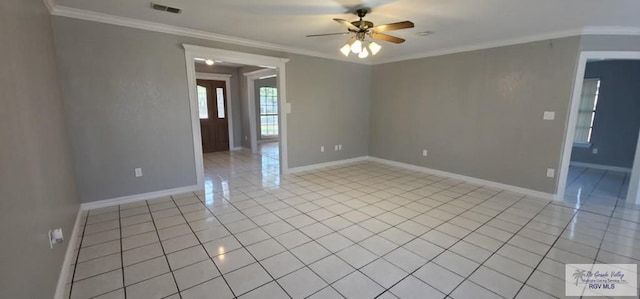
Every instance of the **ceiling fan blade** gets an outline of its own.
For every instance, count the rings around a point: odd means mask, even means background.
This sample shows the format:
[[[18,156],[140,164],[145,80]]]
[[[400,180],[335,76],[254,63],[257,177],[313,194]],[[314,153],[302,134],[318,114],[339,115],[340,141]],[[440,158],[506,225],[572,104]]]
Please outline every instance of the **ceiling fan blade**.
[[[405,29],[414,27],[414,23],[413,23],[409,21],[405,21],[401,22],[393,23],[382,25],[380,25],[373,28],[373,31],[378,32],[382,32],[396,30]]]
[[[372,32],[371,35],[372,38],[378,39],[394,43],[399,44],[405,42],[405,39],[385,34],[374,32]]]
[[[336,33],[320,34],[306,35],[306,37],[314,37],[331,36],[340,35],[353,34],[350,32],[342,32],[340,33]]]
[[[359,28],[348,21],[343,19],[336,19],[338,18],[334,19],[333,20],[347,27],[349,30],[356,31],[356,32],[360,30],[360,28]]]

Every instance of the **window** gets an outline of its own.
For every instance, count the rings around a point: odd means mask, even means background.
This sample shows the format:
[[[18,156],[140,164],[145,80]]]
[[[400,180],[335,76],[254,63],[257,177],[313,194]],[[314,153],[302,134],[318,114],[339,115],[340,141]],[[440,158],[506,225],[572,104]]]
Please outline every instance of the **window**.
[[[278,111],[277,88],[273,87],[259,87],[260,107],[260,133],[262,137],[274,137],[278,136]]]
[[[223,88],[216,88],[217,104],[217,110],[218,118],[220,119],[224,119],[225,117],[225,107],[224,92]]]
[[[590,146],[598,99],[601,80],[596,78],[594,79],[585,79],[583,83],[582,93],[575,133],[574,144],[579,146],[584,145]]]
[[[207,95],[207,88],[203,86],[198,85],[197,88],[198,103],[199,115],[200,119],[208,119]]]

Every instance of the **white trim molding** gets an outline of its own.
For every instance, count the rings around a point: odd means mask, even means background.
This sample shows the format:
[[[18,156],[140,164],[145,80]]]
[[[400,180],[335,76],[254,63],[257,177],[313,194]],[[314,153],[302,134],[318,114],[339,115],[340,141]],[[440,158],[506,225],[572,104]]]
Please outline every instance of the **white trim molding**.
[[[69,273],[70,274],[71,261],[73,261],[73,255],[75,254],[75,250],[79,244],[77,244],[81,233],[80,228],[83,212],[83,208],[80,208],[77,213],[72,232],[68,240],[67,246],[63,262],[56,287],[56,291],[54,295],[54,299],[63,299],[64,297],[65,289],[67,281],[70,281]]]
[[[314,164],[310,165],[292,168],[289,169],[289,173],[291,174],[315,170],[323,168],[343,165],[361,162],[367,161],[369,159],[368,155],[359,157],[348,159],[334,161]]]
[[[110,199],[96,201],[83,203],[81,205],[81,210],[88,210],[123,204],[135,202],[173,195],[191,192],[195,192],[203,189],[204,188],[197,185],[192,186],[182,187],[152,192],[121,197]]]
[[[432,57],[472,51],[522,44],[533,42],[577,36],[594,35],[617,35],[640,36],[640,28],[636,27],[599,26],[598,26],[589,26],[587,27],[577,28],[569,30],[559,31],[521,37],[510,39],[506,39],[481,43],[446,49],[422,52],[423,53],[407,55],[393,58],[377,60],[372,64],[381,64],[409,60]]]
[[[554,195],[552,194],[534,190],[505,184],[468,176],[458,174],[434,169],[385,159],[374,157],[369,157],[368,160],[371,161],[407,169],[435,175],[447,177],[464,181],[475,184],[501,189],[533,197],[551,200],[556,199]]]
[[[556,197],[562,199],[566,190],[569,167],[571,160],[571,155],[573,148],[578,113],[587,61],[593,60],[622,59],[640,60],[640,51],[582,51],[579,56],[577,66],[571,100],[569,106],[569,114],[565,125],[564,134],[565,138],[563,143],[559,168],[560,170],[557,183]]]
[[[603,170],[622,172],[627,173],[631,173],[631,168],[620,167],[614,166],[604,165],[600,164],[588,163],[581,162],[571,161],[569,166],[582,167]]]
[[[270,43],[258,41],[189,28],[142,20],[118,16],[58,5],[50,10],[52,15],[84,20],[139,29],[176,35],[221,42],[237,45],[282,52],[325,58],[359,64],[369,64],[364,60],[351,60],[334,53],[327,53]],[[47,2],[53,0],[43,0]]]
[[[265,76],[275,75],[277,78],[277,73],[275,69],[266,68],[268,69],[263,69],[245,73],[243,75],[245,76],[247,91],[247,102],[250,132],[250,144],[252,153],[258,153],[257,144],[258,137],[257,139],[258,132],[256,104],[255,85],[255,80]],[[282,110],[279,110],[279,118],[282,113]]]
[[[187,79],[189,94],[192,119],[192,129],[194,145],[194,155],[196,158],[196,164],[198,183],[199,186],[203,186],[202,180],[204,173],[203,159],[197,102],[195,64],[193,63],[195,58],[204,58],[248,65],[265,66],[274,67],[278,77],[279,111],[284,111],[280,115],[279,119],[280,139],[280,174],[288,173],[287,129],[287,113],[289,104],[287,101],[286,76],[286,64],[290,59],[284,58],[260,55],[214,48],[183,44],[185,51],[185,59],[187,71]]]
[[[318,57],[352,63],[373,65],[415,59],[465,52],[484,49],[566,37],[585,35],[640,35],[640,28],[634,27],[606,26],[591,26],[514,38],[467,45],[460,47],[441,49],[385,59],[349,59],[335,52],[329,53],[276,44],[257,41],[231,36],[177,26],[101,13],[87,10],[57,5],[54,0],[44,0],[52,15],[97,22],[145,30],[220,42],[282,52]]]
[[[362,156],[355,158],[321,163],[298,167],[291,168],[289,173],[297,173],[316,170],[328,167],[338,166],[368,161],[392,166],[414,171],[451,178],[460,180],[474,184],[500,189],[517,193],[532,197],[550,200],[554,200],[557,199],[554,194],[534,190],[496,182],[449,172],[429,168],[406,163],[399,162],[370,156]]]
[[[196,79],[198,79],[224,81],[226,90],[226,100],[227,116],[228,125],[229,143],[229,150],[234,150],[234,124],[232,104],[232,96],[231,83],[230,85],[232,75],[230,74],[207,73],[203,72],[196,72]]]
[[[55,0],[43,0],[44,3],[46,7],[51,14],[53,14],[53,12],[57,6],[57,3],[56,5]]]
[[[639,133],[638,139],[636,147],[635,156],[632,168],[632,172],[630,176],[630,180],[629,185],[627,192],[627,202],[633,202],[640,205],[640,131]]]

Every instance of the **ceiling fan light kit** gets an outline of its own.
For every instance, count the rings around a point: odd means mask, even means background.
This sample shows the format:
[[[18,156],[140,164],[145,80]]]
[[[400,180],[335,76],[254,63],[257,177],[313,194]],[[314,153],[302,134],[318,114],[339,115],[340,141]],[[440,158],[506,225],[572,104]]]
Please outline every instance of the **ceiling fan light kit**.
[[[345,45],[339,49],[342,54],[348,57],[350,53],[356,54],[360,58],[367,58],[369,54],[374,55],[380,52],[382,46],[372,41],[366,41],[367,37],[398,44],[403,43],[405,40],[401,38],[385,34],[380,32],[404,29],[413,28],[414,24],[410,21],[406,21],[376,26],[371,22],[363,19],[369,11],[368,9],[360,9],[356,11],[359,20],[351,22],[341,19],[335,19],[333,20],[347,27],[347,32],[310,35],[306,37],[313,37],[337,35],[354,34]]]

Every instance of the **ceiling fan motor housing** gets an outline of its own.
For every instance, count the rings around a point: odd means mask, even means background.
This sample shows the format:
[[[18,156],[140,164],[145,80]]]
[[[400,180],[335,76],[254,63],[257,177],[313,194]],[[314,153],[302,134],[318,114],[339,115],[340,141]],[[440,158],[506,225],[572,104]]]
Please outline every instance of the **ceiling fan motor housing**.
[[[373,27],[374,25],[372,22],[363,20],[360,20],[351,22],[353,25],[363,30],[368,29]]]

